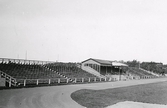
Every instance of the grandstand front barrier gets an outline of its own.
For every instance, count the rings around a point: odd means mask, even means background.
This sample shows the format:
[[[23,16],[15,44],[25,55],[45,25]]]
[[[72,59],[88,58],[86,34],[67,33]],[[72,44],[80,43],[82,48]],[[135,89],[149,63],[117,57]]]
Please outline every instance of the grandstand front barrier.
[[[37,86],[41,84],[49,84],[47,85],[54,84],[65,84],[74,83],[72,84],[79,83],[86,83],[101,82],[115,81],[119,81],[115,78],[104,78],[94,77],[90,77],[88,78],[75,78],[72,82],[70,79],[62,78],[46,79],[17,79],[18,86],[22,86],[33,85],[37,85]]]
[[[91,77],[87,78],[76,78],[72,81],[68,80],[70,79],[62,78],[46,79],[18,79],[16,80],[18,84],[18,86],[25,86],[23,87],[30,85],[36,85],[34,86],[43,85],[41,84],[49,85],[53,84],[56,85],[57,83],[57,85],[61,84],[59,85],[64,84],[68,84],[72,83],[70,84],[84,83],[88,83],[103,82],[110,82],[119,81],[118,79],[109,77],[102,78],[96,77]],[[123,79],[120,81],[133,80],[148,79],[159,78],[155,76],[144,76],[142,77],[131,77],[130,79],[130,77],[125,80],[126,79]]]
[[[46,84],[54,84],[52,83],[56,84],[55,83],[59,84],[64,83],[69,83],[69,79],[61,78],[55,78],[53,79],[17,79],[18,85],[20,86],[33,85]]]
[[[2,78],[5,78],[5,80],[9,85],[9,87],[14,86],[16,86],[17,82],[16,83],[16,79],[11,76],[7,74],[2,71],[0,71],[0,74]]]

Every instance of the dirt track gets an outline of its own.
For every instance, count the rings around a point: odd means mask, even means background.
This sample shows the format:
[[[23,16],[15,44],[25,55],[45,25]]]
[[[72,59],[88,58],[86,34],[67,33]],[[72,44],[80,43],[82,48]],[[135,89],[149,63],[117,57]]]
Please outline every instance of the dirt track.
[[[164,81],[167,81],[167,78],[161,78],[157,79],[139,80],[124,81],[116,82],[94,83],[95,84],[79,84],[75,85],[59,86],[46,87],[30,88],[19,89],[9,90],[1,90],[0,93],[0,108],[85,108],[72,100],[70,96],[72,92],[73,92],[80,89],[97,89],[95,90],[102,89],[112,88],[121,87],[134,85],[143,84],[152,83]]]

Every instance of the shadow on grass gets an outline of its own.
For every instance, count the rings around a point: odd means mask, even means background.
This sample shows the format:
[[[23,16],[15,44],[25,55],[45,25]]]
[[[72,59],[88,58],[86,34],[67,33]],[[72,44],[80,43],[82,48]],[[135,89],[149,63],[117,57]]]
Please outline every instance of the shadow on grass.
[[[72,99],[83,106],[87,107],[88,108],[102,108],[115,104],[119,102],[127,101],[131,101],[147,103],[160,104],[167,104],[167,82],[159,82],[161,83],[157,83],[138,85],[126,87],[117,88],[102,90],[93,90],[83,89],[75,92],[71,94]]]

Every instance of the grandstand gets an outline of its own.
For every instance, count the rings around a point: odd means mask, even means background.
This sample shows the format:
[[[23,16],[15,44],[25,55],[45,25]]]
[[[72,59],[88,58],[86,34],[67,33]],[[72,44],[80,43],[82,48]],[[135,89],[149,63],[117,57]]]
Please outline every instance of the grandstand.
[[[103,77],[101,78],[108,77],[114,77],[112,76],[116,77],[117,80],[121,80],[120,77],[121,74],[126,73],[124,70],[125,67],[128,67],[128,65],[126,65],[126,64],[114,61],[105,60],[97,59],[89,58],[91,59],[88,59],[82,62],[82,69],[88,72],[97,76],[98,77]]]
[[[7,82],[10,83],[9,86],[14,86],[22,84],[22,85],[26,86],[26,84],[34,84],[38,85],[40,83],[49,83],[47,84],[54,83],[63,83],[61,82],[69,83],[69,81],[74,81],[76,78],[80,79],[79,78],[83,80],[82,78],[90,78],[95,77],[95,76],[81,69],[77,63],[60,63],[56,62],[40,61],[29,60],[13,59],[8,59],[4,58],[6,59],[0,59],[0,68],[1,76],[6,79]]]
[[[7,63],[0,63],[0,70],[17,79],[41,79],[56,78],[60,78],[62,77],[54,72],[42,67],[41,65],[31,64],[23,64],[11,63],[5,64]]]
[[[14,59],[0,58],[0,77],[5,78],[6,83],[7,81],[7,86],[11,87],[12,86],[18,86],[22,85],[25,86],[29,84],[35,84],[33,85],[44,84],[61,84],[76,83],[80,82],[82,83],[87,82],[108,81],[114,81],[121,80],[134,79],[130,77],[137,77],[137,79],[139,79],[145,77],[152,77],[156,76],[140,68],[130,67],[124,63],[113,61],[106,60],[94,59],[91,58],[84,61],[80,63],[68,63],[58,62],[42,61],[32,60]]]
[[[141,77],[148,76],[153,77],[151,76],[155,76],[151,74],[138,68],[134,67],[129,67],[129,72],[128,70],[129,74],[130,74]]]
[[[45,67],[44,68],[44,64],[51,63],[47,61],[37,61],[31,60],[13,59],[0,59],[0,66],[1,76],[6,79],[7,82],[10,83],[9,86],[13,85],[14,86],[18,85],[19,84],[24,84],[25,87],[25,83],[28,84],[33,84],[33,83],[37,84],[41,82],[42,83],[50,83],[48,84],[55,82],[61,82],[57,80],[60,78],[63,79],[69,79]]]
[[[72,79],[79,78],[96,77],[95,76],[83,70],[79,67],[77,63],[67,63],[58,62],[54,63],[51,63],[44,65],[51,69],[60,73],[61,74],[62,74]]]
[[[166,71],[165,65],[161,64],[163,63],[149,62],[142,62],[140,66],[141,66],[141,68],[151,73],[153,73],[159,75],[165,75]]]

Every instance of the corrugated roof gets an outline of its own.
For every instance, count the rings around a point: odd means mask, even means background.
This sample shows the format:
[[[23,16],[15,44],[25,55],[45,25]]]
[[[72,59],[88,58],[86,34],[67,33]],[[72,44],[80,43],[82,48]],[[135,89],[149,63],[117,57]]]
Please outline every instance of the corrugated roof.
[[[115,66],[129,66],[123,63],[117,62],[112,62],[112,65]]]
[[[112,61],[107,60],[95,59],[91,59],[101,64],[103,64],[112,65]]]
[[[123,63],[113,61],[107,60],[95,59],[91,58],[87,60],[93,60],[103,65],[107,65],[118,66],[129,66]],[[82,62],[88,61],[86,60]]]

